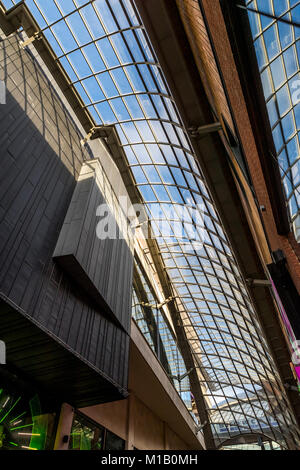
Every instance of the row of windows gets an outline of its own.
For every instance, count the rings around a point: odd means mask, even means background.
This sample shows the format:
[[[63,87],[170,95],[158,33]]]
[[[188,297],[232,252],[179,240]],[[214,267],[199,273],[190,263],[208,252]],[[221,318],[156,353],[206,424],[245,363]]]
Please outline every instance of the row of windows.
[[[300,159],[299,144],[300,116],[300,76],[299,72],[300,56],[300,28],[287,23],[264,16],[263,12],[280,17],[291,22],[300,22],[300,2],[281,2],[280,8],[277,2],[271,0],[263,2],[256,0],[247,3],[248,7],[260,12],[260,15],[249,10],[249,18],[252,31],[257,59],[260,70],[262,83],[280,171],[288,209],[292,221],[298,216],[300,208]]]
[[[75,412],[72,425],[69,442],[69,450],[95,450],[118,451],[125,450],[125,441],[115,434],[98,424],[92,421],[80,413]]]

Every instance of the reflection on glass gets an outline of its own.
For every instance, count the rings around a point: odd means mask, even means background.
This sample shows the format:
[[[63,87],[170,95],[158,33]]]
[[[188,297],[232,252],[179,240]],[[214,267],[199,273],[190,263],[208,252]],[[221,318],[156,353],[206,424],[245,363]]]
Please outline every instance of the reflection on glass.
[[[100,451],[103,450],[116,451],[125,449],[125,441],[99,424],[96,423],[80,413],[75,412],[70,435],[69,446],[69,450],[96,450]]]

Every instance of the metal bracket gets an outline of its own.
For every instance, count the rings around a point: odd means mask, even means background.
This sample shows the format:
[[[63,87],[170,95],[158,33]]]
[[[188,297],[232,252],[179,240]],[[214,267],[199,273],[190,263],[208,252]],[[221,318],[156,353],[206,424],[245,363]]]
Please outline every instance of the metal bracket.
[[[148,219],[138,224],[133,226],[132,224],[131,228],[133,229],[134,229],[134,230],[139,228],[146,224],[149,224],[150,222],[150,220]]]
[[[22,49],[26,49],[25,48],[36,40],[38,40],[42,39],[42,33],[40,32],[35,32],[34,35],[24,41],[19,41],[19,44]]]
[[[251,287],[271,287],[272,285],[271,281],[267,279],[255,279],[247,278],[246,281],[247,285]]]
[[[270,19],[285,23],[286,24],[296,27],[300,27],[300,23],[298,22],[292,21],[284,17],[279,17],[275,15],[252,8],[251,7],[239,4],[236,4],[236,7],[244,10],[248,12],[249,11],[253,13],[261,15]]]
[[[172,379],[175,379],[179,381],[180,382],[192,372],[195,368],[196,367],[193,367],[190,369],[185,373],[181,375],[176,376],[172,375],[170,375],[168,376]]]
[[[91,129],[87,135],[81,140],[81,145],[84,146],[86,145],[88,141],[93,140],[97,138],[104,138],[108,137],[109,133],[112,129],[112,126],[96,126],[92,128]]]
[[[151,303],[140,302],[140,305],[144,307],[154,308],[159,309],[163,306],[170,302],[170,301],[174,300],[175,297],[169,297],[169,298],[164,300],[162,303],[158,304],[149,304]]]
[[[94,128],[92,128],[90,132],[82,139],[81,140],[80,142],[82,146],[85,146],[89,140],[91,140],[95,133]]]
[[[221,123],[220,122],[216,122],[214,123],[197,127],[192,127],[188,129],[190,133],[191,137],[193,137],[204,136],[210,133],[215,132],[221,131],[223,128]]]
[[[294,385],[291,385],[287,383],[285,383],[284,386],[287,390],[289,390],[293,391],[298,392],[300,393],[300,385],[299,387]]]
[[[204,423],[195,427],[195,431],[197,435],[205,426],[206,426],[208,422],[206,420]]]

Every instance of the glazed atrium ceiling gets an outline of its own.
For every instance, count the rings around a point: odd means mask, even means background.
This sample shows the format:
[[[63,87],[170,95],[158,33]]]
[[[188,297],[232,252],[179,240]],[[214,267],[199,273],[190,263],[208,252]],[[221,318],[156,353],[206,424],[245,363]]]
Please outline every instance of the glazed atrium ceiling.
[[[199,380],[206,406],[206,411],[216,446],[239,434],[261,434],[287,448],[291,441],[300,447],[299,433],[277,370],[272,358],[228,239],[224,231],[185,128],[151,43],[132,0],[27,0],[26,3],[38,24],[42,35],[46,38],[67,74],[70,86],[76,89],[82,100],[82,105],[90,114],[96,126],[115,126],[121,145],[126,156],[128,169],[132,174],[148,215],[162,261],[167,271],[184,327],[194,338],[190,346],[201,367]],[[19,2],[3,0],[4,8],[9,9]],[[187,209],[182,220],[182,208]],[[162,335],[168,343],[168,335]]]
[[[300,0],[295,0],[250,0],[246,2],[263,89],[271,128],[276,151],[276,156],[279,167],[291,223],[293,224],[296,236],[300,241],[300,160],[299,141],[300,119],[300,77],[299,73],[300,55]]]

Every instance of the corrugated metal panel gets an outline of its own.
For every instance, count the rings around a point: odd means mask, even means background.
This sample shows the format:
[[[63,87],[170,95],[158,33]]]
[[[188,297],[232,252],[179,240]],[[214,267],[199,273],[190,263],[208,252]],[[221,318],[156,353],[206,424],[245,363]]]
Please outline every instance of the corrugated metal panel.
[[[127,396],[127,391],[111,381],[109,377],[100,374],[96,367],[84,360],[77,352],[68,347],[58,338],[51,334],[19,309],[13,307],[1,299],[0,304],[0,323],[1,327],[0,334],[6,345],[8,362],[6,367],[17,366],[22,372],[29,383],[34,383],[40,391],[55,401],[66,401],[77,407],[86,406],[108,401],[119,400]]]
[[[105,312],[128,332],[130,328],[132,276],[133,268],[133,241],[128,232],[127,218],[120,208],[119,203],[112,186],[105,174],[99,160],[96,159],[83,164],[75,190],[55,249],[53,257]],[[109,195],[109,201],[103,195]],[[99,214],[98,209],[102,209]]]
[[[20,49],[16,37],[11,37],[0,44],[0,71],[6,77],[7,95],[7,104],[0,108],[1,179],[0,194],[0,291],[47,330],[57,336],[69,348],[122,388],[127,388],[129,339],[127,334],[102,315],[101,309],[95,305],[53,261],[52,256],[76,183],[83,160],[87,160],[90,156],[80,144],[81,136],[69,115],[37,64],[28,53]],[[52,350],[50,349],[48,366],[46,362],[46,349],[43,358],[36,356],[38,371],[45,363],[43,375],[45,383],[52,380],[51,367],[55,368],[55,361],[50,368]],[[14,366],[22,365],[23,346],[19,345],[13,357]],[[12,322],[8,326],[13,335],[19,333]],[[75,383],[84,390],[84,371],[81,380]],[[88,386],[85,391],[91,397],[94,392]],[[3,322],[0,326],[0,338],[3,337]],[[109,390],[107,401],[113,397]],[[112,344],[119,345],[113,351]],[[61,384],[65,380],[62,373]]]

